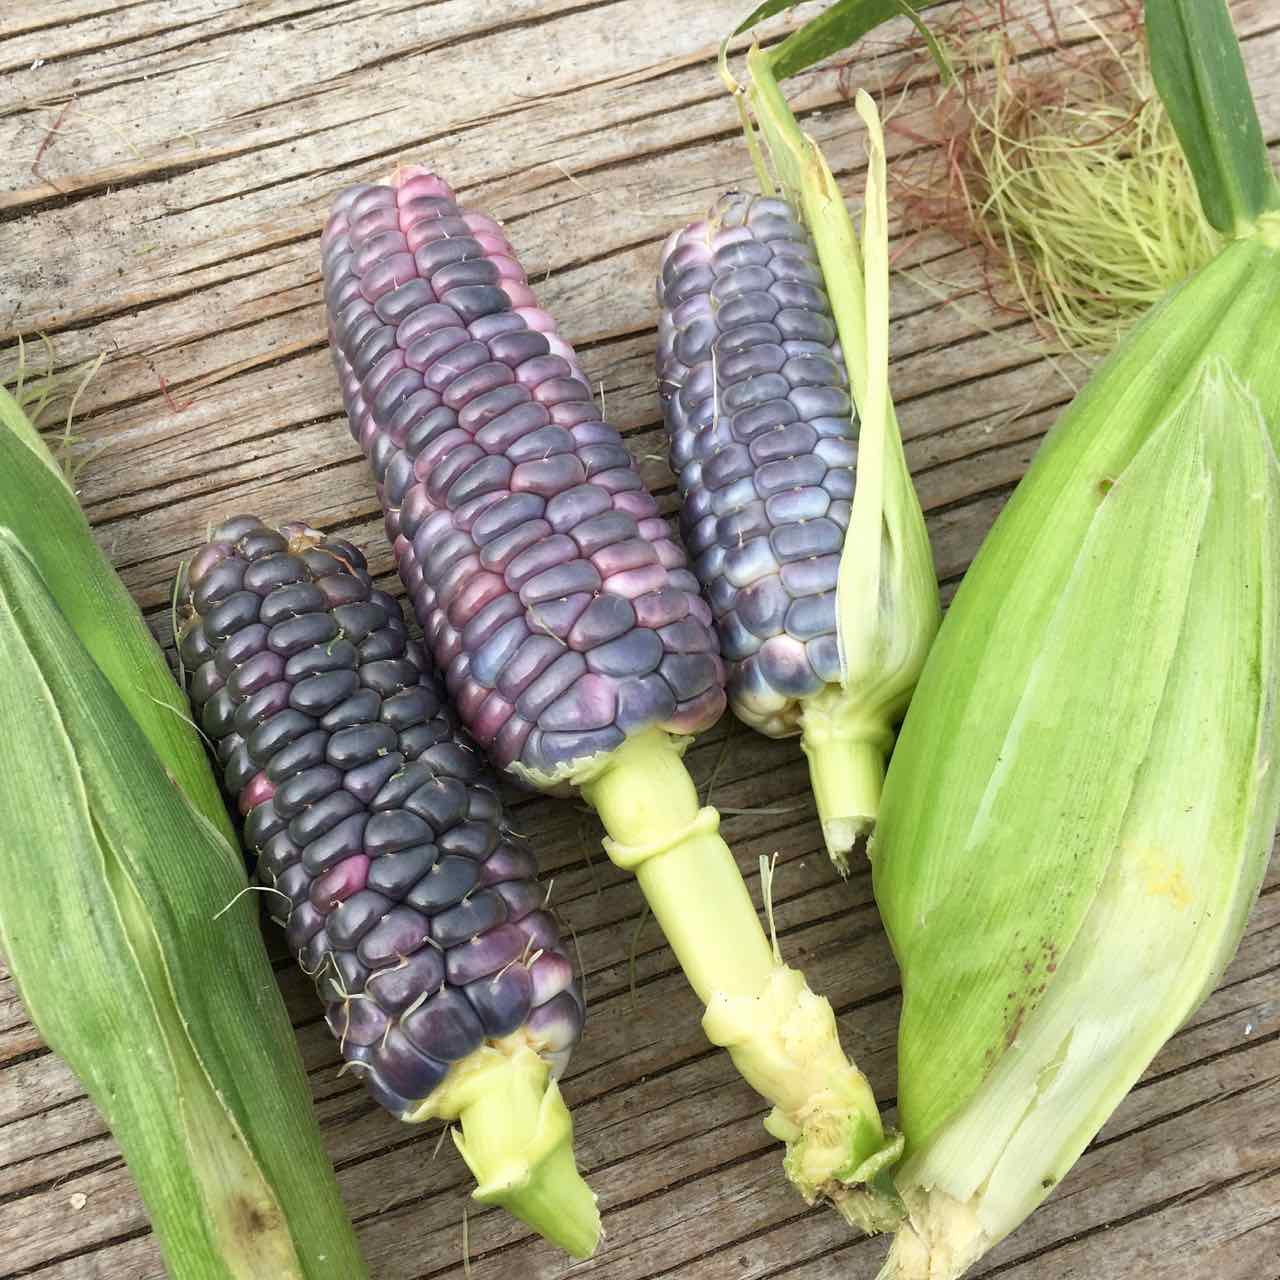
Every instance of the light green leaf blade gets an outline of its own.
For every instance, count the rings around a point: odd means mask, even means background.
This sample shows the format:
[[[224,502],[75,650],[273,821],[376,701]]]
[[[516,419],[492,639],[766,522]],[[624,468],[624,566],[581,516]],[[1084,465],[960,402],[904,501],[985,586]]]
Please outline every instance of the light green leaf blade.
[[[843,197],[819,147],[799,127],[780,90],[767,57],[756,47],[748,53],[752,105],[776,172],[813,237],[844,360],[857,417],[858,460],[851,514],[842,550],[836,592],[842,682],[806,701],[801,738],[828,847],[836,867],[844,873],[853,843],[874,823],[893,729],[909,701],[940,622],[940,602],[927,530],[905,457],[889,385],[889,267],[885,147],[878,113],[869,95],[859,92],[856,106],[867,129],[869,163],[861,246]]]
[[[1258,333],[1280,332],[1280,254],[1253,240],[1236,242],[1150,313],[1092,378],[1050,430],[1027,473],[984,540],[947,613],[899,735],[885,783],[881,821],[885,846],[894,849],[896,865],[910,866],[916,858],[956,845],[947,805],[920,802],[920,795],[949,795],[964,785],[971,769],[970,744],[983,740],[988,723],[1007,723],[1071,569],[1073,553],[1093,517],[1103,488],[1131,462],[1136,452],[1190,391],[1195,370],[1206,353],[1225,350],[1242,381],[1280,404],[1280,366],[1273,344],[1258,341]],[[1001,678],[992,679],[985,658],[989,641],[1016,607],[1025,643],[1003,652]],[[894,891],[895,865],[883,867],[880,890]],[[899,859],[898,850],[916,851]]]

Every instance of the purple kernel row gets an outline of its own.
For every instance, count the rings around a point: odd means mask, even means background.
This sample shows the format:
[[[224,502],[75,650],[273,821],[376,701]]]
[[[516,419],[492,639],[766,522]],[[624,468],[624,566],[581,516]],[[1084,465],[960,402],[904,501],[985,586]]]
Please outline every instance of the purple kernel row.
[[[830,306],[810,237],[786,201],[732,193],[720,199],[705,219],[674,234],[663,248],[658,286],[660,321],[657,366],[671,455],[682,498],[681,525],[696,574],[713,611],[728,672],[729,699],[739,717],[773,736],[797,732],[801,701],[841,678],[836,632],[836,580],[850,513],[857,453],[856,426]]]

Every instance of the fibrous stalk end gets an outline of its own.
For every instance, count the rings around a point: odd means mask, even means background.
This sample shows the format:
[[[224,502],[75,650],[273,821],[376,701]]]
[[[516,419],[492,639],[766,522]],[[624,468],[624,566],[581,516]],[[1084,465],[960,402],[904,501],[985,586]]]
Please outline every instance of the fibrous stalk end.
[[[926,1192],[917,1191],[906,1196],[908,1219],[900,1224],[892,1246],[877,1280],[957,1280],[985,1253],[993,1242],[984,1233],[974,1208],[937,1189]]]
[[[843,1052],[831,1003],[811,992],[803,974],[783,963],[769,940],[734,857],[719,834],[716,810],[702,805],[680,757],[682,744],[657,731],[635,736],[613,753],[607,767],[582,787],[610,835],[605,846],[614,862],[635,872],[648,903],[693,988],[706,1006],[702,1027],[710,1042],[727,1050],[745,1081],[773,1106],[765,1127],[788,1147],[785,1169],[808,1203],[830,1199],[850,1218],[879,1230],[902,1215],[882,1189],[865,1188],[855,1210],[853,1187],[898,1158],[901,1140],[885,1137],[872,1088]]]
[[[717,993],[710,1001],[702,1022],[709,1041],[727,1049],[743,1078],[774,1104],[765,1128],[788,1147],[783,1169],[808,1204],[828,1200],[852,1223],[871,1233],[892,1228],[904,1213],[890,1184],[881,1175],[899,1159],[903,1144],[901,1136],[884,1132],[869,1082],[844,1054],[830,1002],[812,993],[800,972],[778,963],[763,988],[750,998]]]

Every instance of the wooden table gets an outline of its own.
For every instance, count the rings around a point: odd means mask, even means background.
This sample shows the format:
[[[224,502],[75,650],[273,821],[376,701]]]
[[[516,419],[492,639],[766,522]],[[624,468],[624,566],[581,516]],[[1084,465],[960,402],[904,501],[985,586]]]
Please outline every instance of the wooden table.
[[[660,239],[750,172],[732,108],[715,75],[716,43],[745,7],[741,0],[675,5],[622,0],[7,0],[0,22],[0,337],[48,333],[62,366],[105,351],[108,359],[79,404],[80,494],[100,538],[165,642],[170,578],[209,524],[234,511],[308,519],[368,547],[375,570],[394,581],[369,478],[347,430],[325,344],[318,274],[318,232],[328,200],[347,183],[381,177],[398,161],[427,162],[501,219],[667,510],[674,502],[655,397],[653,273]],[[855,1239],[830,1212],[807,1211],[784,1184],[758,1101],[699,1032],[698,1010],[632,883],[602,857],[596,821],[570,803],[518,798],[519,826],[536,834],[559,911],[575,930],[586,975],[588,1032],[564,1083],[577,1122],[579,1158],[601,1200],[607,1237],[593,1262],[574,1267],[499,1211],[469,1214],[470,1269],[477,1280],[589,1275],[595,1280],[871,1280],[885,1244]],[[978,1271],[1015,1280],[1275,1280],[1280,1270],[1280,872],[1275,868],[1224,984],[1170,1044],[1053,1198]],[[1030,328],[986,304],[974,255],[938,233],[903,237],[897,227],[893,385],[943,584],[952,587],[1070,389],[1035,347]],[[837,1006],[844,1042],[891,1105],[898,989],[864,869],[838,884],[825,860],[797,744],[766,741],[727,719],[692,750],[690,767],[725,815],[724,831],[756,893],[758,856],[778,853],[777,922],[783,950]],[[0,1274],[54,1280],[140,1280],[164,1274],[141,1206],[113,1142],[67,1068],[41,1045],[0,967]],[[404,1128],[378,1111],[339,1063],[312,993],[271,941],[341,1185],[377,1280],[462,1276],[467,1170],[434,1128]],[[851,193],[861,190],[862,147],[844,96],[850,84],[881,84],[900,63],[883,48],[844,71],[825,68],[793,82],[794,99]],[[1280,32],[1274,0],[1234,4],[1270,137],[1280,136]],[[1072,36],[1089,34],[1065,0],[1056,5]],[[935,281],[959,304],[940,306]]]

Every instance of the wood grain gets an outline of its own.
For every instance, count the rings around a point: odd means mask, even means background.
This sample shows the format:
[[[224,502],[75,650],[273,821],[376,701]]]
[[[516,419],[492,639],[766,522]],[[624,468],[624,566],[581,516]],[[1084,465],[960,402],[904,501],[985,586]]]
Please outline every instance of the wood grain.
[[[717,44],[745,6],[726,0],[674,7],[615,0],[11,0],[0,16],[0,345],[45,332],[65,366],[105,351],[108,359],[81,401],[75,448],[81,497],[100,540],[165,642],[171,575],[211,523],[235,511],[308,520],[367,546],[375,572],[395,586],[367,470],[347,431],[325,346],[318,271],[318,232],[328,200],[346,183],[382,176],[399,160],[429,163],[506,223],[545,305],[556,313],[666,511],[675,505],[654,389],[652,276],[661,238],[751,171],[714,65]],[[586,979],[589,1029],[563,1084],[577,1124],[579,1158],[601,1201],[607,1235],[595,1260],[575,1267],[500,1212],[469,1211],[470,1269],[476,1280],[590,1275],[598,1280],[871,1280],[885,1244],[854,1239],[831,1214],[808,1210],[787,1190],[756,1099],[700,1034],[697,1007],[631,882],[602,857],[596,821],[573,804],[511,795],[521,829],[535,833],[557,910],[574,927]],[[1164,1050],[1054,1196],[975,1273],[1021,1280],[1280,1280],[1280,871],[1274,865],[1241,949],[1220,987]],[[1032,329],[988,303],[977,258],[939,232],[913,233],[894,222],[893,381],[908,453],[948,595],[1084,368],[1047,359]],[[758,900],[758,856],[780,855],[774,901],[781,945],[836,1006],[843,1038],[891,1109],[899,991],[864,869],[837,885],[826,862],[798,747],[764,740],[726,719],[692,749],[690,768],[725,816],[723,829]],[[164,1273],[118,1149],[69,1070],[40,1043],[0,963],[0,1276],[60,1280],[153,1280]],[[337,1173],[376,1280],[460,1277],[468,1175],[438,1131],[394,1124],[344,1075],[310,988],[267,933]],[[853,197],[866,161],[846,103],[849,84],[886,85],[903,66],[900,25],[878,36],[847,69],[818,68],[791,83],[795,103]],[[1268,0],[1232,3],[1268,139],[1280,139],[1280,14]],[[912,150],[929,92],[923,83],[896,101],[890,163]],[[1120,2],[1052,0],[1064,34],[1088,56],[1093,19]],[[1032,73],[1043,52],[1030,42],[1020,52]]]

